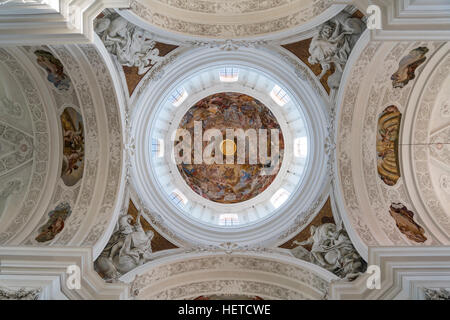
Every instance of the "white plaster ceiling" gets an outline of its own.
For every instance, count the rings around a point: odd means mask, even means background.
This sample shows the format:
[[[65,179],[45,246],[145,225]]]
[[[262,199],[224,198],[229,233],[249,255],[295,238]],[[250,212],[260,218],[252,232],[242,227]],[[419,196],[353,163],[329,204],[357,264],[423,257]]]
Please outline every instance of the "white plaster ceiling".
[[[450,73],[440,85],[439,90],[436,94],[435,102],[433,106],[429,126],[429,142],[432,143],[429,148],[430,156],[429,166],[431,181],[437,197],[441,203],[441,208],[450,208],[450,89]],[[450,219],[450,209],[445,212]],[[445,65],[439,65],[435,68],[445,68]],[[449,59],[449,54],[445,59]]]
[[[370,42],[367,37],[355,49],[349,60],[338,97],[337,174],[338,190],[337,194],[338,206],[354,243],[365,253],[367,246],[382,245],[422,245],[405,236],[399,229],[388,211],[391,203],[401,203],[414,213],[414,221],[425,229],[426,245],[448,244],[448,226],[444,221],[449,214],[448,198],[440,188],[440,178],[445,172],[448,161],[444,159],[447,148],[445,144],[441,153],[442,157],[439,161],[430,152],[431,160],[421,161],[423,154],[418,148],[426,148],[427,153],[435,148],[427,145],[439,129],[439,139],[449,143],[447,131],[442,131],[450,123],[439,113],[448,96],[446,56],[447,49],[444,42],[435,41],[399,42]],[[382,111],[389,105],[395,105],[402,114],[399,144],[399,152],[401,176],[395,185],[389,186],[382,181],[377,172],[376,146],[377,120]],[[393,88],[390,76],[397,70],[400,60],[412,50],[423,45],[428,48],[425,62],[415,70],[415,78],[410,80],[403,88]],[[432,108],[433,114],[428,128],[427,115]],[[428,178],[430,173],[434,184],[429,186]]]
[[[20,217],[26,221],[29,213],[39,209],[39,203],[44,194],[36,188],[36,183],[42,187],[46,180],[47,174],[47,160],[49,156],[49,144],[47,132],[47,117],[42,102],[37,94],[39,90],[33,79],[26,74],[21,64],[12,51],[3,50],[0,56],[0,196],[0,219],[1,243],[15,234],[6,232],[13,223],[13,219]]]
[[[216,0],[183,0],[179,1],[163,0],[132,0],[130,6],[130,10],[122,10],[118,12],[136,23],[146,24],[148,28],[160,36],[197,39],[202,38],[216,38],[220,39],[251,38],[260,37],[275,34],[291,34],[310,29],[331,17],[345,7],[345,5],[337,5],[328,0],[232,0],[228,1]]]
[[[94,247],[94,254],[99,254],[109,237],[109,230],[114,227],[115,219],[122,205],[125,174],[123,169],[122,114],[119,104],[121,89],[115,90],[120,82],[105,71],[114,67],[107,67],[101,53],[92,45],[70,45],[53,47],[43,46],[13,47],[0,51],[0,239],[0,245],[28,245],[87,246]],[[61,173],[63,136],[60,116],[69,106],[81,115],[84,135],[84,172],[79,180],[72,185],[64,184]],[[62,203],[67,203],[72,210],[64,222],[64,226],[50,241],[38,242],[36,238],[49,219],[49,213]],[[63,89],[56,87],[48,70],[37,63],[36,50],[45,50],[61,62],[66,81]]]

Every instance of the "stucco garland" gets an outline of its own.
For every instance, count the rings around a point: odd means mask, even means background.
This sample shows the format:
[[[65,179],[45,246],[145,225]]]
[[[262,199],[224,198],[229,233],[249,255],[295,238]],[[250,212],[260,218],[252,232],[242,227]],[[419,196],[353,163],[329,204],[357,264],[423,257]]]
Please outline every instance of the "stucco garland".
[[[268,10],[302,1],[303,0],[271,0],[267,1],[255,0],[230,0],[226,1],[218,0],[155,0],[158,2],[166,4],[173,7],[189,11],[196,12],[219,14],[229,14],[257,12],[261,11]],[[313,11],[316,15],[329,6],[332,1],[328,0],[313,0]]]
[[[218,294],[244,294],[250,296],[257,296],[271,300],[311,300],[312,298],[302,293],[272,284],[254,281],[238,280],[213,280],[211,281],[203,281],[179,286],[161,291],[150,297],[150,299],[161,300],[177,300],[184,299],[188,300],[193,299],[201,295]]]

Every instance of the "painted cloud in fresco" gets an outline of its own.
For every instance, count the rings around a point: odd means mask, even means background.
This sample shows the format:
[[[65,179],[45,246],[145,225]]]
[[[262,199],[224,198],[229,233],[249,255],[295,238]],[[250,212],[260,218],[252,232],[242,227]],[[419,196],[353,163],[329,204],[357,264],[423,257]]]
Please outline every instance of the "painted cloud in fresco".
[[[415,71],[417,67],[423,63],[426,59],[425,54],[430,50],[425,47],[419,47],[409,51],[411,52],[400,60],[398,70],[391,76],[392,84],[394,88],[402,88],[411,80],[415,78]]]
[[[36,241],[41,242],[46,242],[52,240],[58,234],[63,230],[65,221],[72,211],[70,205],[65,202],[59,204],[56,208],[48,213],[48,219],[47,223],[40,227],[38,236],[35,239]]]

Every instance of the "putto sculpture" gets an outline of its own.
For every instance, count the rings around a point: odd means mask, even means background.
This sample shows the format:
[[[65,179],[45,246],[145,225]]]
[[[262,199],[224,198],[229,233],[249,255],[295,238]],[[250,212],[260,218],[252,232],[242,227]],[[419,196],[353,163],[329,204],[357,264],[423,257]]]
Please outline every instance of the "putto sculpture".
[[[101,39],[108,51],[115,56],[121,65],[131,67],[138,67],[138,74],[141,75],[145,73],[156,63],[164,59],[159,55],[159,51],[155,46],[156,42],[152,39],[152,35],[148,32],[130,23],[124,18],[114,12],[108,14],[103,17],[96,20],[94,25],[94,29]]]
[[[312,38],[309,49],[310,56],[307,61],[312,64],[320,64],[322,68],[322,72],[318,77],[320,80],[334,64],[335,71],[327,80],[328,86],[332,89],[338,89],[343,71],[351,51],[365,28],[365,24],[358,18],[354,18],[348,13],[343,11],[320,26],[317,34]]]
[[[317,227],[312,225],[310,229],[311,235],[307,240],[301,242],[293,240],[293,244],[299,245],[290,251],[295,257],[315,264],[335,274],[341,278],[352,281],[364,271],[366,264],[354,247],[347,233],[342,226],[342,223],[338,225],[331,223],[326,223]],[[310,251],[303,247],[305,245],[311,245]]]
[[[108,281],[117,280],[120,276],[145,263],[151,259],[152,253],[151,242],[155,234],[151,230],[145,231],[142,227],[140,220],[141,213],[139,213],[134,224],[132,224],[134,218],[130,215],[122,215],[119,219],[118,226],[118,230],[114,232],[105,248],[97,259],[94,264],[95,270],[100,274]]]

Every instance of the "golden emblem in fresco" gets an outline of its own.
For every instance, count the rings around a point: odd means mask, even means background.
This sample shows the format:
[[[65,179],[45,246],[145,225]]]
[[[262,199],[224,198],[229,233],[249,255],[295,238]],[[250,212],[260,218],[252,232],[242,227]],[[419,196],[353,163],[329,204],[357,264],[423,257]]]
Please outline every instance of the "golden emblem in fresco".
[[[220,148],[222,154],[227,155],[232,155],[235,153],[237,149],[236,144],[235,142],[229,139],[226,139],[222,141]]]
[[[376,148],[377,152],[377,168],[379,176],[389,186],[395,185],[400,176],[398,153],[398,143],[401,114],[396,106],[388,106],[381,114],[378,121]]]

